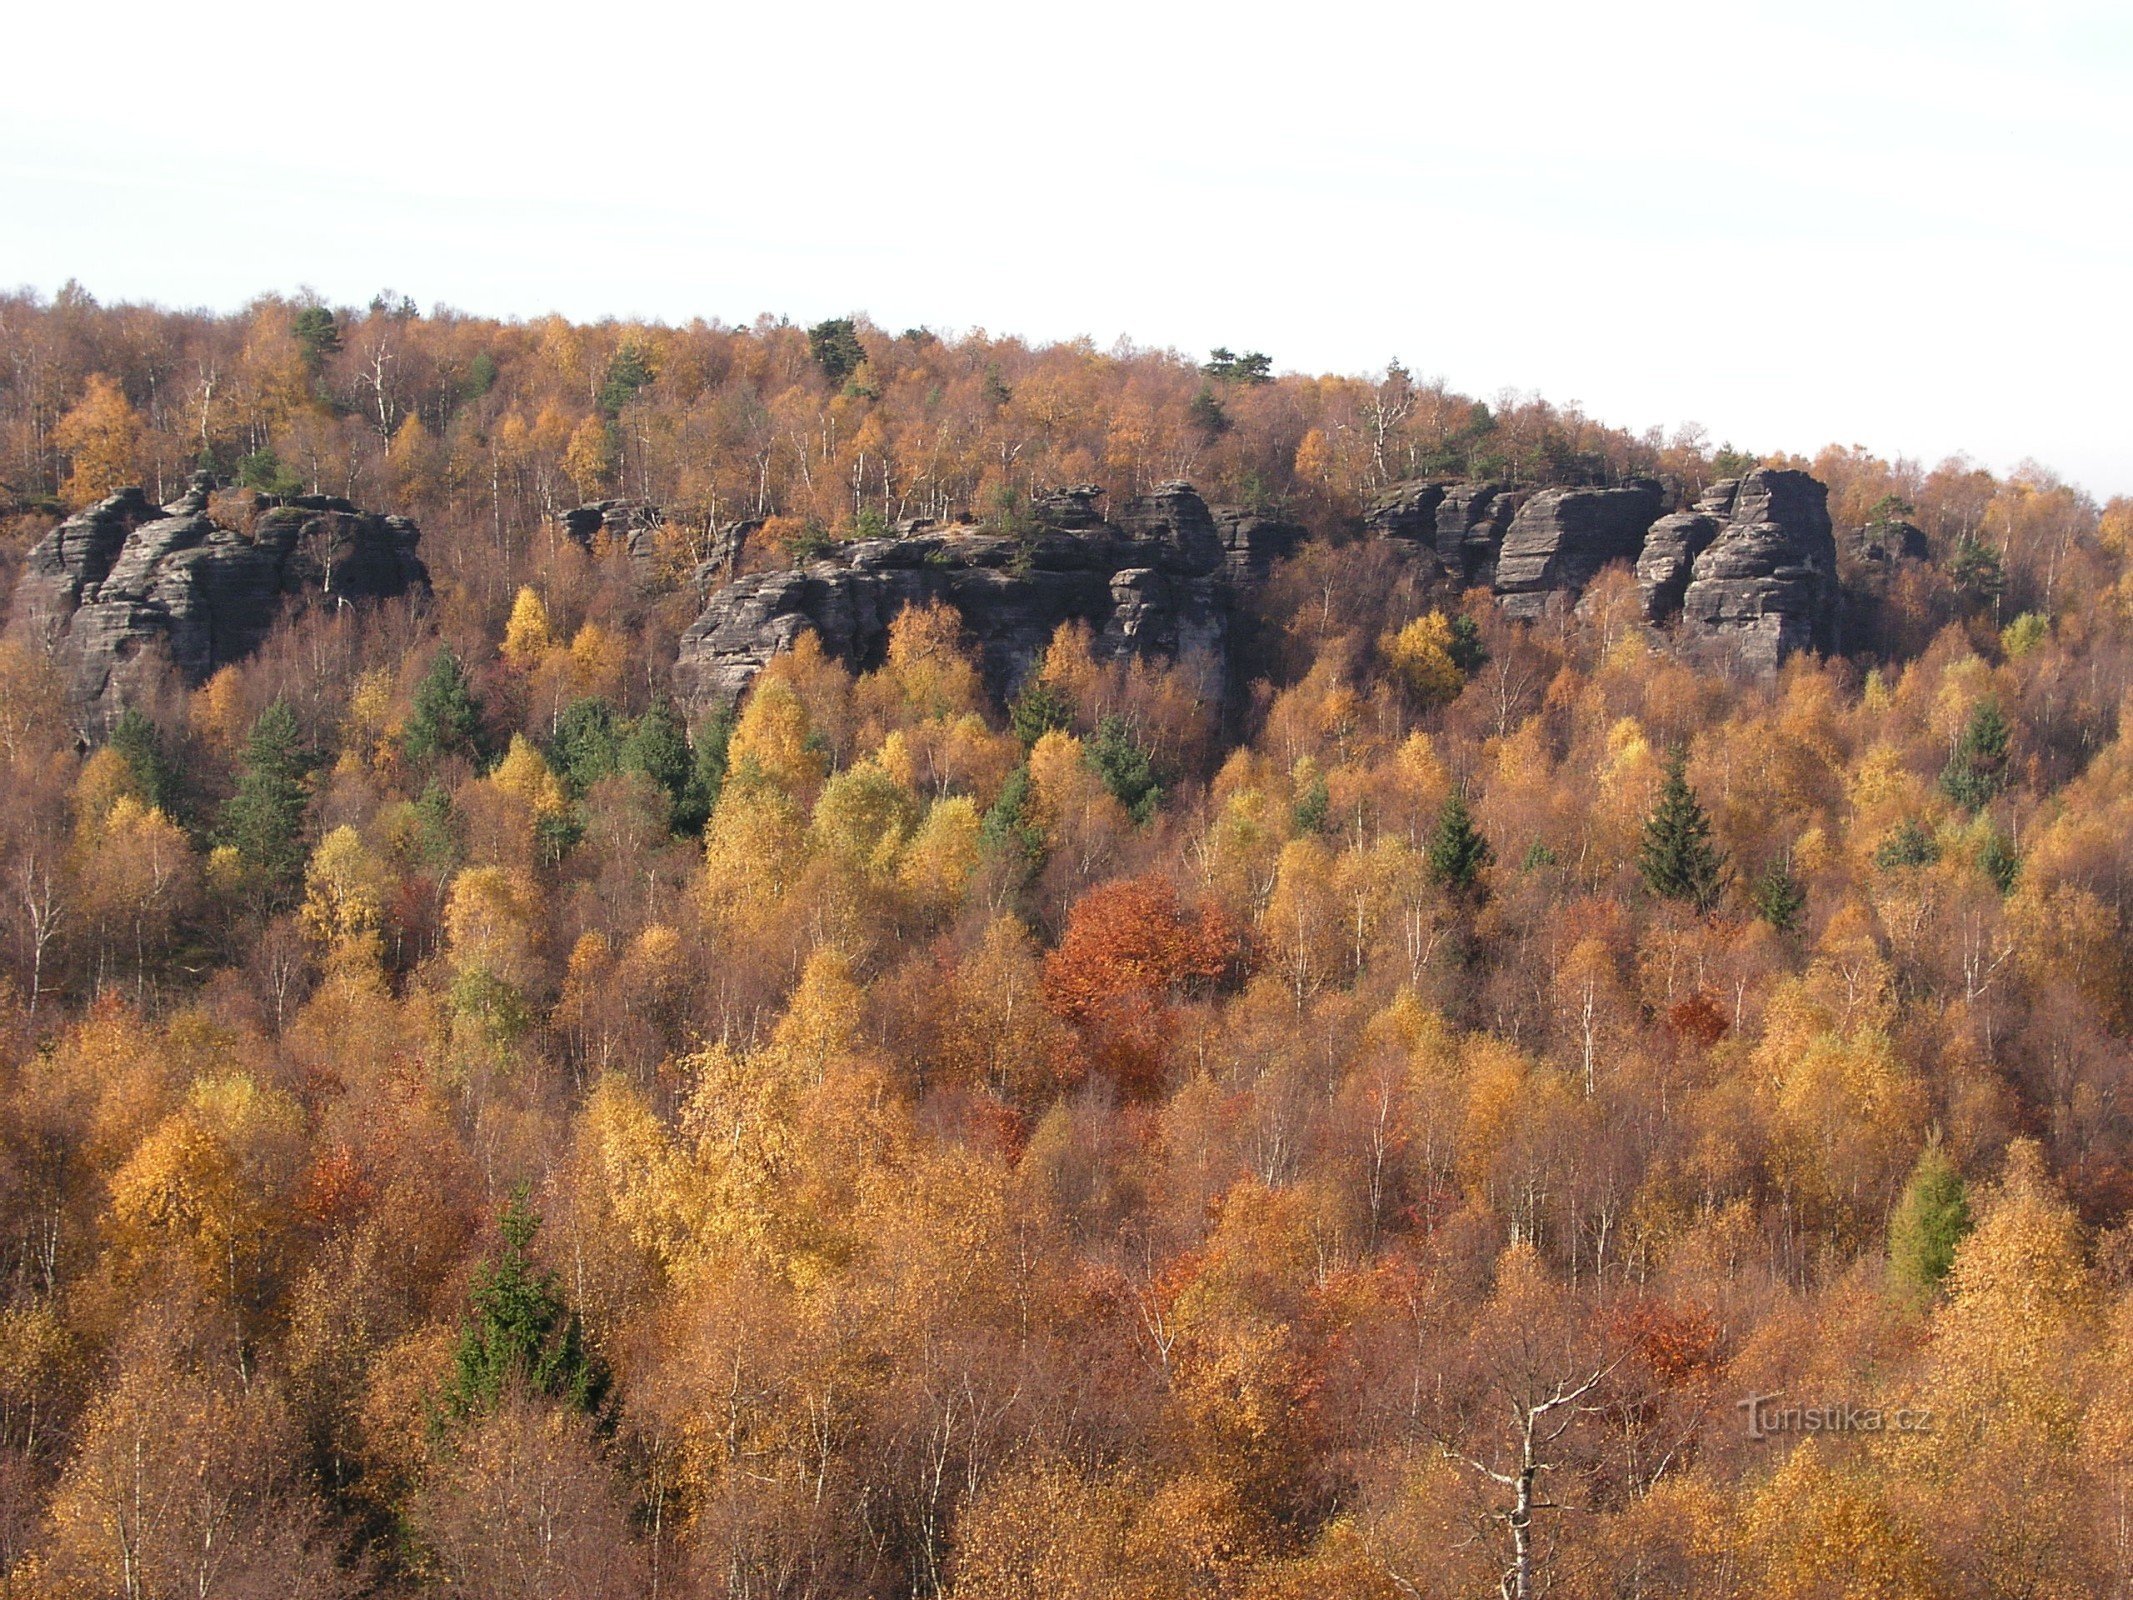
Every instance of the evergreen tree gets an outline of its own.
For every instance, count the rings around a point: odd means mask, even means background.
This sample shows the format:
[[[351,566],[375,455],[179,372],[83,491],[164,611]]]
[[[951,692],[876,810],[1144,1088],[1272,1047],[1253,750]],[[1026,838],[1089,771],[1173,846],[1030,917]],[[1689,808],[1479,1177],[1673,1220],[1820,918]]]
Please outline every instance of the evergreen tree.
[[[588,697],[575,700],[561,712],[549,749],[550,762],[573,796],[581,796],[594,785],[621,769],[622,736],[616,725],[613,707],[604,698]]]
[[[1670,757],[1658,804],[1645,822],[1638,866],[1647,890],[1658,897],[1682,902],[1707,915],[1716,905],[1725,883],[1724,854],[1712,843],[1709,819],[1687,781],[1685,754],[1678,750]]]
[[[683,833],[700,833],[718,802],[728,774],[730,744],[736,718],[730,708],[717,711],[698,729],[691,751],[691,770],[676,808],[674,827]]]
[[[1223,382],[1260,385],[1272,382],[1271,358],[1262,352],[1250,351],[1240,356],[1225,347],[1216,347],[1210,353],[1210,360],[1202,366],[1203,374]]]
[[[687,796],[693,771],[692,752],[680,721],[665,705],[655,705],[635,721],[618,749],[621,770],[644,773],[670,797],[670,821],[677,821]]]
[[[463,1322],[453,1353],[453,1368],[442,1407],[454,1420],[487,1411],[514,1385],[534,1395],[557,1399],[589,1413],[598,1409],[609,1383],[603,1365],[585,1349],[579,1317],[562,1299],[554,1273],[536,1270],[526,1253],[541,1224],[520,1193],[515,1194],[500,1217],[503,1251],[477,1269],[471,1292],[472,1316]]]
[[[1875,866],[1884,869],[1916,868],[1931,865],[1940,858],[1939,846],[1931,834],[1915,819],[1906,819],[1890,832],[1876,848],[1873,858]]]
[[[981,822],[980,841],[993,854],[1007,858],[1024,874],[1033,874],[1042,861],[1046,847],[1042,831],[1031,818],[1031,779],[1026,762],[1011,773]]]
[[[1206,442],[1211,442],[1227,433],[1233,425],[1222,403],[1211,388],[1203,386],[1188,406],[1188,417]]]
[[[1493,849],[1475,825],[1462,788],[1454,788],[1441,809],[1427,848],[1427,869],[1432,880],[1454,895],[1469,895],[1475,890],[1481,872],[1493,861]]]
[[[324,305],[311,305],[299,310],[294,320],[292,331],[302,351],[302,357],[307,370],[316,377],[326,360],[341,349],[340,333],[333,311]]]
[[[1062,694],[1049,683],[1033,675],[1009,706],[1010,728],[1026,747],[1033,747],[1046,732],[1069,728],[1072,718],[1071,708]]]
[[[481,707],[472,692],[464,667],[449,646],[440,649],[416,688],[412,711],[402,735],[403,748],[409,760],[424,767],[450,755],[458,755],[478,764],[482,758]]]
[[[127,708],[112,727],[109,746],[124,759],[145,802],[174,818],[178,813],[179,773],[164,751],[159,730],[151,720],[136,708]]]
[[[1965,1184],[1936,1138],[1927,1145],[1913,1170],[1890,1223],[1888,1241],[1891,1279],[1899,1294],[1918,1303],[1932,1297],[1952,1267],[1957,1248],[1974,1226]]]
[[[646,351],[634,340],[626,340],[610,360],[595,404],[605,415],[613,417],[656,377]]]
[[[251,732],[237,787],[221,811],[221,830],[225,841],[236,849],[241,859],[264,880],[271,900],[278,904],[293,890],[307,860],[303,837],[312,755],[304,746],[296,716],[284,701],[278,699],[259,716]]]
[[[1292,817],[1298,831],[1304,833],[1319,833],[1325,831],[1330,821],[1330,790],[1324,773],[1314,769],[1292,808]]]
[[[1447,652],[1454,665],[1466,676],[1471,677],[1489,660],[1489,653],[1482,639],[1478,623],[1472,616],[1462,612],[1450,620],[1450,641]]]
[[[2003,896],[2011,892],[2020,871],[2020,861],[2011,841],[2003,832],[1993,828],[1977,853],[1977,864]]]
[[[1135,739],[1125,718],[1114,714],[1103,717],[1088,748],[1088,760],[1113,796],[1125,806],[1136,823],[1145,824],[1160,806],[1163,790],[1152,757]]]
[[[1987,698],[1975,708],[1938,780],[1941,788],[1951,801],[1971,811],[1980,809],[2005,788],[2011,731],[1995,699]]]
[[[1757,915],[1779,933],[1791,933],[1797,928],[1806,903],[1804,888],[1793,873],[1788,858],[1774,861],[1757,876],[1750,888],[1749,897]]]
[[[412,806],[416,822],[414,842],[417,855],[435,876],[444,879],[459,862],[461,844],[457,820],[449,792],[433,777]]]
[[[847,318],[835,318],[819,323],[808,330],[810,352],[833,385],[843,385],[867,358],[853,321]]]
[[[2000,556],[1973,535],[1965,535],[1955,546],[1947,563],[1946,572],[1960,594],[1973,605],[1984,605],[1997,602],[2005,588],[2005,575]]]

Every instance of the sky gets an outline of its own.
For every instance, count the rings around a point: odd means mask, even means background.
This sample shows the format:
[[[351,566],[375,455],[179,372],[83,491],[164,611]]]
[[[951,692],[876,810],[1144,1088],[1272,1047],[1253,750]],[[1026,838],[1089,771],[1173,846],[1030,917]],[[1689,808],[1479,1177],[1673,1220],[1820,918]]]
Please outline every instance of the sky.
[[[15,68],[0,108],[0,283],[220,310],[302,286],[355,305],[384,288],[482,315],[816,320],[859,310],[885,326],[1269,352],[1279,370],[1370,373],[1391,359],[1470,394],[1531,393],[1631,429],[1701,424],[1712,440],[1767,455],[1849,443],[1927,463],[1961,452],[1998,471],[2032,460],[2102,497],[2133,492],[2133,7],[2124,0],[1524,3],[1247,5],[1100,0],[1036,7],[916,0],[897,5],[408,4],[310,8],[213,0],[191,7],[77,0],[10,19]]]

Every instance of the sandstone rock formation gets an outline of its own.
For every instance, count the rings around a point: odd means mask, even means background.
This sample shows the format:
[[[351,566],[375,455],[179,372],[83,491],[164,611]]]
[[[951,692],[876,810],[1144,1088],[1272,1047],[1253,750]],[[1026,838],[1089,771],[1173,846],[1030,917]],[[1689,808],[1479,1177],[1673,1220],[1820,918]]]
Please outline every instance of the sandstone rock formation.
[[[408,519],[366,514],[345,500],[320,495],[256,500],[242,531],[222,526],[208,514],[208,484],[198,477],[185,497],[159,509],[136,488],[121,491],[62,523],[27,553],[13,598],[9,629],[51,651],[64,676],[75,713],[91,729],[113,717],[164,658],[194,684],[261,645],[288,600],[344,606],[426,589],[429,577],[417,553],[418,530]]]
[[[1552,593],[1578,593],[1609,563],[1636,560],[1666,495],[1658,482],[1640,479],[1616,488],[1574,487],[1543,489],[1524,502],[1510,522],[1497,553],[1493,584],[1507,616],[1529,620],[1540,615]]]
[[[622,544],[632,559],[649,561],[654,554],[657,531],[665,524],[661,508],[646,501],[633,499],[611,499],[593,502],[563,511],[559,517],[570,538],[590,549],[601,535]]]
[[[1656,625],[1679,618],[1678,635],[1688,655],[1713,665],[1767,673],[1796,649],[1834,650],[1840,629],[1836,555],[1823,485],[1802,472],[1765,469],[1711,486],[1690,510],[1665,515],[1668,493],[1658,482],[1637,478],[1617,487],[1558,486],[1525,493],[1486,483],[1408,482],[1389,489],[1366,514],[1366,526],[1383,537],[1429,547],[1454,583],[1491,586],[1507,616],[1529,620],[1541,616],[1556,593],[1574,597],[1609,563],[1633,560],[1647,619]],[[1918,542],[1891,524],[1849,554],[1855,565],[1908,560]]]
[[[957,609],[978,647],[987,685],[998,695],[1012,694],[1062,622],[1087,622],[1100,656],[1159,655],[1193,664],[1215,694],[1226,688],[1229,638],[1237,599],[1304,536],[1301,528],[1273,517],[1208,506],[1189,485],[1170,482],[1120,508],[1111,522],[1095,514],[1096,490],[1079,486],[1043,498],[1036,504],[1043,532],[1017,537],[963,527],[846,545],[800,569],[750,575],[711,593],[702,613],[683,635],[674,677],[678,694],[693,711],[732,704],[772,657],[812,630],[829,654],[862,669],[880,660],[891,622],[906,605],[943,601]]]
[[[1498,550],[1525,496],[1495,483],[1414,480],[1392,486],[1373,504],[1365,518],[1366,527],[1383,536],[1412,541],[1432,548],[1443,567],[1463,586],[1488,585],[1494,582]]]
[[[1800,649],[1834,650],[1838,610],[1836,548],[1827,507],[1827,487],[1803,472],[1760,468],[1740,480],[1717,483],[1698,501],[1698,515],[1723,519],[1704,548],[1694,556],[1681,601],[1680,637],[1691,656],[1754,673],[1771,673],[1789,655]],[[1648,598],[1663,594],[1657,559]]]

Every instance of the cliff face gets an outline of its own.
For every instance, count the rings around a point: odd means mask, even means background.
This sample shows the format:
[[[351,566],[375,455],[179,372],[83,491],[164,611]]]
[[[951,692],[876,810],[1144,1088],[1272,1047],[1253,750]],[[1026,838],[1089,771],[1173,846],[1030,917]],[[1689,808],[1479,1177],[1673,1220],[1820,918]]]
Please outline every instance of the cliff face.
[[[64,522],[28,552],[14,593],[9,630],[50,650],[64,677],[75,714],[88,729],[112,719],[164,658],[193,684],[258,648],[290,601],[346,606],[427,589],[428,575],[416,551],[418,531],[407,519],[366,514],[346,501],[315,495],[261,503],[242,532],[221,526],[207,515],[207,486],[198,483],[173,504],[157,508],[137,489],[125,489]]]
[[[1835,554],[1824,486],[1803,472],[1763,469],[1710,487],[1691,510],[1662,516],[1667,494],[1658,482],[1637,479],[1616,488],[1556,487],[1521,495],[1492,484],[1416,482],[1397,485],[1372,506],[1365,525],[1381,536],[1429,546],[1449,578],[1462,586],[1488,586],[1509,616],[1531,621],[1545,614],[1556,595],[1572,603],[1599,572],[1617,561],[1634,563],[1648,622],[1674,625],[1683,648],[1697,660],[1732,670],[1767,674],[1795,650],[1836,648],[1839,604]]]
[[[1734,483],[1715,484],[1698,503],[1702,514],[1725,519],[1693,562],[1681,602],[1681,635],[1693,656],[1753,673],[1773,673],[1787,656],[1802,649],[1835,650],[1840,601],[1836,553],[1825,485],[1803,472],[1761,468]]]
[[[1573,487],[1541,490],[1525,501],[1511,521],[1497,553],[1493,585],[1507,615],[1527,620],[1540,615],[1551,593],[1578,593],[1608,564],[1636,560],[1666,497],[1660,483],[1637,479],[1619,488]]]
[[[893,619],[907,605],[941,601],[955,607],[978,646],[991,690],[1011,695],[1062,621],[1088,623],[1102,656],[1157,655],[1195,665],[1214,694],[1227,688],[1235,620],[1275,561],[1294,550],[1305,531],[1284,520],[1207,504],[1188,484],[1170,483],[1104,517],[1094,486],[1060,488],[1035,502],[1046,532],[1020,538],[955,527],[850,544],[797,570],[759,573],[713,589],[680,642],[676,689],[693,712],[734,703],[772,657],[812,631],[831,655],[861,669],[879,660]],[[1766,469],[1712,486],[1691,511],[1662,516],[1667,492],[1655,481],[1514,491],[1495,484],[1417,482],[1395,486],[1372,507],[1365,525],[1379,536],[1404,541],[1461,586],[1488,585],[1508,615],[1530,621],[1577,597],[1607,565],[1633,562],[1650,622],[1673,627],[1686,654],[1722,669],[1767,674],[1794,650],[1835,648],[1839,599],[1825,487],[1803,473]]]
[[[1097,491],[1083,486],[1054,492],[1035,507],[1047,531],[1016,537],[960,527],[847,545],[799,570],[749,575],[710,594],[701,614],[683,635],[674,677],[678,694],[694,713],[733,703],[772,657],[812,631],[828,653],[858,668],[878,662],[895,616],[906,606],[941,601],[955,608],[977,645],[988,686],[1003,697],[1014,692],[1062,622],[1086,622],[1101,656],[1155,655],[1184,662],[1201,673],[1211,694],[1227,687],[1231,626],[1238,602],[1304,535],[1296,524],[1231,508],[1209,507],[1189,485],[1171,482],[1121,508],[1110,521],[1096,510]]]

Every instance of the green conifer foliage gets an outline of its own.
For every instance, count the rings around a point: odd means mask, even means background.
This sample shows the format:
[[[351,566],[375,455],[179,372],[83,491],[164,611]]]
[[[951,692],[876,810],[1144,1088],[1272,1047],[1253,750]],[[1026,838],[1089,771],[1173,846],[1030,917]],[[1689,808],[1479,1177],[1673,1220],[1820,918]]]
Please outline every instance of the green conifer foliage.
[[[1973,1226],[1966,1185],[1936,1138],[1923,1151],[1907,1183],[1890,1224],[1888,1242],[1891,1280],[1899,1295],[1920,1303],[1934,1295],[1952,1267],[1956,1250]]]
[[[554,1273],[535,1269],[527,1253],[541,1223],[521,1194],[515,1194],[499,1219],[504,1249],[478,1269],[471,1292],[472,1314],[462,1325],[453,1353],[452,1374],[442,1402],[445,1414],[455,1419],[486,1412],[511,1388],[564,1402],[586,1412],[597,1411],[609,1383],[603,1365],[585,1349],[579,1316],[564,1302]]]
[[[455,754],[478,763],[482,756],[481,709],[472,692],[465,670],[455,653],[448,647],[440,650],[418,684],[411,713],[401,739],[408,759],[421,767]]]
[[[1475,889],[1480,872],[1493,861],[1493,849],[1475,825],[1463,791],[1455,788],[1445,801],[1427,847],[1427,866],[1431,879],[1455,895],[1467,895]]]
[[[1939,778],[1940,787],[1950,800],[1970,811],[1981,809],[2006,787],[2011,730],[1995,699],[1986,699],[1975,708]]]
[[[1645,821],[1638,864],[1646,889],[1656,897],[1682,902],[1707,915],[1716,906],[1725,884],[1725,855],[1712,843],[1709,819],[1687,781],[1685,755],[1677,750],[1669,761],[1658,804]]]
[[[1125,806],[1137,824],[1149,822],[1162,803],[1163,787],[1152,757],[1136,740],[1131,727],[1123,717],[1111,714],[1102,719],[1088,748],[1087,758],[1112,795]]]
[[[312,754],[304,745],[295,715],[284,701],[275,700],[254,723],[236,790],[222,808],[221,827],[224,838],[266,885],[270,901],[279,904],[292,892],[305,864],[304,828]]]
[[[1796,930],[1806,904],[1806,891],[1792,871],[1789,860],[1782,859],[1774,861],[1757,876],[1750,888],[1749,897],[1757,915],[1779,933],[1790,933]]]
[[[160,732],[154,723],[136,708],[127,708],[113,726],[109,739],[110,747],[124,759],[144,800],[167,815],[175,817],[178,811],[178,771],[163,749]]]

